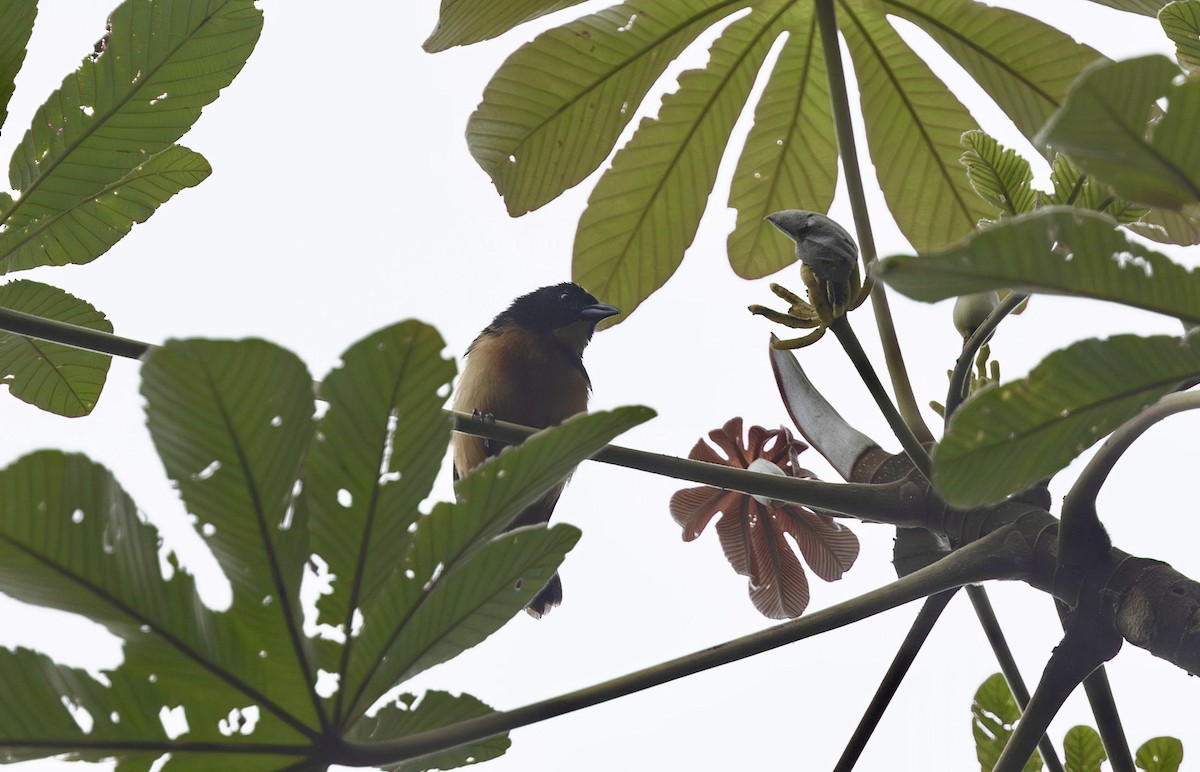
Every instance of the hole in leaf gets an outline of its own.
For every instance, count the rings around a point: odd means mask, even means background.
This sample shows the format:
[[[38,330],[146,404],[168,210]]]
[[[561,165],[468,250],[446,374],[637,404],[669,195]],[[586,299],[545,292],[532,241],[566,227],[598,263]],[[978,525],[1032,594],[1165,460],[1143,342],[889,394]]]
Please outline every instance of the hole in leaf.
[[[187,733],[190,729],[186,716],[185,709],[182,705],[170,708],[164,705],[159,712],[159,718],[165,733],[171,741]]]

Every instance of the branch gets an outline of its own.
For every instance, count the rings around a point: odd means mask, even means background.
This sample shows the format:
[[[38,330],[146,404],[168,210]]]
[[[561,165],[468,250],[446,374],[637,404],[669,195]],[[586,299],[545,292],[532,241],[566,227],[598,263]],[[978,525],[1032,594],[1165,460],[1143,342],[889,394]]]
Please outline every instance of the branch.
[[[1026,709],[1030,700],[1030,695],[985,591],[981,586],[969,585],[967,590],[976,614],[987,637],[1011,691],[1017,704],[1022,711]],[[1053,772],[1063,772],[1063,767],[1053,743],[1044,733],[1037,743],[1045,764]]]
[[[870,276],[877,258],[856,147],[846,82],[839,45],[834,0],[816,0],[817,19],[826,62],[832,108],[839,152],[846,180],[860,250],[863,256],[866,275]],[[884,287],[881,282],[876,282],[871,291],[872,305],[888,371],[895,391],[900,412],[913,434],[922,442],[932,442],[934,438],[921,416],[904,363]]]
[[[736,491],[818,508],[855,517],[863,517],[880,522],[903,524],[901,500],[896,486],[849,485],[757,474],[745,470],[616,446],[609,446],[595,456],[593,460]],[[157,346],[111,334],[15,311],[0,308],[0,330],[107,354],[138,360]],[[455,430],[517,445],[538,430],[520,425],[446,411],[453,416]],[[315,383],[316,393],[320,393],[320,385]]]
[[[104,332],[0,307],[0,331],[36,338],[95,352],[138,360],[154,347],[149,344]]]
[[[880,485],[826,482],[756,473],[747,470],[613,445],[609,445],[594,456],[592,460],[738,492],[812,507],[853,517],[900,525],[911,524],[901,490],[903,483]],[[496,440],[509,444],[518,444],[539,430],[511,423],[447,410],[453,418],[455,431]]]
[[[866,745],[924,643],[949,602],[958,591],[954,588],[927,598],[901,645],[835,767],[833,772],[849,772],[853,769]]]
[[[1090,501],[1093,508],[1100,489],[1112,469],[1126,450],[1152,426],[1170,415],[1188,410],[1200,408],[1200,392],[1176,392],[1165,396],[1128,421],[1113,432],[1085,467],[1066,498],[1067,502],[1083,505]],[[1064,523],[1068,515],[1064,504]]]
[[[839,512],[880,522],[923,527],[952,539],[958,545],[968,544],[1008,525],[1016,525],[1034,546],[1034,568],[1025,582],[1064,601],[1076,602],[1078,585],[1055,586],[1059,521],[1044,508],[1014,499],[986,509],[963,511],[948,508],[927,484],[924,489],[910,480],[890,485],[835,484],[765,475],[663,455],[610,446],[593,457],[597,460],[740,491],[786,501],[812,502],[812,506]],[[1200,675],[1200,585],[1162,562],[1134,557],[1114,547],[1105,555],[1106,593],[1114,607],[1114,621],[1120,634],[1132,643],[1190,673]],[[94,351],[136,358],[156,347],[145,343],[0,308],[0,328]],[[488,422],[462,414],[453,414],[457,430],[517,443],[536,430],[502,422]],[[884,461],[877,471],[887,470],[889,479],[904,480],[908,460],[901,458],[899,465]]]
[[[856,622],[911,601],[970,583],[992,579],[1018,579],[1024,576],[1030,557],[1030,546],[1013,530],[1002,530],[949,555],[934,564],[859,597],[797,619],[612,680],[517,709],[496,713],[389,741],[348,744],[328,762],[359,766],[375,766],[393,763],[483,739],[534,723],[596,705],[761,653]]]
[[[1088,593],[1077,607],[1068,613],[1064,621],[1065,633],[1063,640],[1054,650],[1038,685],[1014,732],[993,768],[993,772],[1021,772],[1037,743],[1074,689],[1099,667],[1118,653],[1123,643],[1122,637],[1112,625],[1111,613],[1099,593]]]
[[[932,461],[927,451],[891,401],[852,329],[847,316],[843,316],[834,320],[829,329],[834,332],[887,421],[914,465],[928,480],[932,478]]]
[[[951,417],[966,397],[966,386],[978,351],[989,339],[1001,321],[1026,299],[1028,295],[1011,291],[989,314],[983,322],[964,343],[959,357],[951,374],[945,405],[945,420],[948,425]]]
[[[1104,667],[1102,665],[1084,679],[1083,684],[1104,747],[1114,772],[1136,772],[1134,758],[1131,752]],[[1069,611],[1066,605],[1056,600],[1056,608],[1065,631]]]

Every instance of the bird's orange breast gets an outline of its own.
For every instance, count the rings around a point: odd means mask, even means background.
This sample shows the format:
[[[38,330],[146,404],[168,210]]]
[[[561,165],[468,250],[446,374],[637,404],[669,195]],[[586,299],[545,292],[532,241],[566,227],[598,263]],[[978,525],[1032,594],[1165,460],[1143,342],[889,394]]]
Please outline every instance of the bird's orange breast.
[[[570,350],[551,338],[517,328],[509,328],[480,336],[470,350],[453,403],[454,409],[463,412],[489,413],[497,419],[542,428],[553,425],[587,409],[589,382],[578,359]],[[454,458],[455,467],[461,476],[486,459],[483,440],[456,434]]]

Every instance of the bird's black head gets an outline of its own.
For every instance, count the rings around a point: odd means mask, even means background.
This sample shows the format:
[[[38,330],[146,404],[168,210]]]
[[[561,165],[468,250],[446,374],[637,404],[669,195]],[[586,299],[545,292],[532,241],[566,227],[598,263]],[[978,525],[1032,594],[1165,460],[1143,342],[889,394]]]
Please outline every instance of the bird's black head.
[[[553,334],[580,352],[591,337],[597,323],[606,318],[620,313],[619,309],[599,302],[596,298],[577,284],[567,282],[541,288],[517,298],[496,322],[504,317],[533,332]]]

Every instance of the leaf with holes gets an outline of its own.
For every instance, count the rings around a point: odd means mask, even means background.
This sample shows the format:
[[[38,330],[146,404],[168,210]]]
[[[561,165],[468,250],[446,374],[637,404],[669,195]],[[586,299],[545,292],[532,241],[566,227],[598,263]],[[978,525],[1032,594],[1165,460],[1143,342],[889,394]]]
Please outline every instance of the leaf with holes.
[[[87,263],[104,253],[131,230],[134,224],[145,222],[161,205],[183,189],[196,186],[210,175],[211,167],[201,155],[177,144],[151,157],[117,181],[97,189],[65,209],[47,213],[19,227],[11,228],[0,234],[0,272],[22,270],[39,266]]]
[[[315,758],[354,765],[359,743],[433,730],[491,711],[476,698],[433,692],[412,709],[385,708],[369,719],[363,711],[396,683],[481,641],[521,610],[555,571],[580,534],[570,525],[528,527],[501,533],[508,520],[621,431],[649,417],[649,410],[631,408],[574,419],[502,454],[460,483],[461,502],[418,516],[416,505],[427,496],[446,446],[450,425],[440,406],[453,371],[436,330],[411,320],[379,331],[350,348],[324,386],[331,405],[317,423],[310,375],[294,355],[264,341],[170,341],[144,358],[142,387],[152,439],[198,530],[232,584],[232,604],[221,614],[203,606],[191,577],[184,573],[108,470],[81,456],[46,451],[25,457],[0,473],[0,590],[21,600],[89,616],[124,640],[125,663],[99,680],[28,651],[0,652],[0,710],[15,720],[0,722],[0,744],[21,759],[64,754],[146,767],[168,752],[174,764],[202,768],[218,763],[249,770],[299,767]],[[502,736],[403,762],[401,769],[443,768],[503,753],[508,739]],[[333,596],[323,601],[324,625],[301,602],[301,584],[316,577],[311,563],[332,568]],[[328,621],[345,625],[330,635]]]
[[[976,691],[971,708],[973,716],[972,729],[975,740],[977,758],[983,772],[991,772],[1013,732],[1014,726],[1020,716],[1020,711],[1003,676],[997,673],[989,677]],[[1036,751],[1023,768],[1027,772],[1040,772],[1042,765],[1040,755]]]
[[[35,113],[31,126],[14,152],[10,167],[10,184],[22,194],[15,202],[8,198],[0,212],[0,225],[13,232],[49,217],[61,217],[81,206],[96,214],[98,200],[108,212],[93,228],[77,225],[92,233],[79,244],[59,247],[79,263],[91,258],[84,255],[111,240],[112,217],[145,217],[111,200],[115,189],[136,192],[135,202],[155,201],[151,209],[170,195],[160,191],[149,193],[144,178],[130,188],[125,179],[157,155],[169,149],[196,122],[201,112],[240,71],[258,40],[263,16],[251,0],[126,0],[113,12],[102,52],[87,57]],[[50,261],[26,253],[20,262],[0,256],[0,272],[33,267]],[[90,215],[86,212],[69,217],[86,221]],[[64,238],[80,233],[70,229]],[[178,183],[161,186],[166,191]]]
[[[1022,291],[1072,295],[1115,302],[1173,316],[1185,321],[1200,323],[1200,274],[1126,236],[1111,218],[1099,213],[1064,207],[1047,207],[1027,215],[1005,219],[946,250],[921,256],[903,255],[889,257],[881,262],[879,277],[908,297],[927,302],[1006,287]]]
[[[657,116],[644,119],[598,181],[577,229],[573,258],[573,278],[628,314],[674,274],[697,232],[735,124],[773,47],[780,43],[779,58],[754,111],[755,121],[737,164],[728,203],[739,215],[728,242],[730,263],[739,276],[763,277],[795,259],[760,222],[763,215],[785,208],[827,209],[836,179],[833,121],[825,79],[826,63],[811,3],[777,0],[631,0],[562,24],[519,48],[495,73],[467,129],[470,152],[492,179],[511,214],[519,215],[544,205],[600,168],[670,62],[707,30],[717,33],[706,66],[682,73],[678,90],[665,96]],[[1075,75],[1100,55],[1046,24],[1016,13],[965,0],[908,3],[897,0],[846,0],[837,4],[838,22],[850,48],[860,89],[868,143],[885,194],[900,229],[918,249],[938,248],[966,235],[989,211],[973,193],[958,164],[960,134],[976,127],[968,112],[897,33],[889,18],[898,16],[919,25],[956,59],[1028,136],[1060,106]],[[568,3],[548,0],[525,0],[481,13],[478,23],[466,21],[471,0],[445,1],[439,26],[427,44],[438,49],[490,36]]]
[[[1176,772],[1180,769],[1184,755],[1182,741],[1173,737],[1165,736],[1150,739],[1138,748],[1135,759],[1138,767],[1147,772]]]

